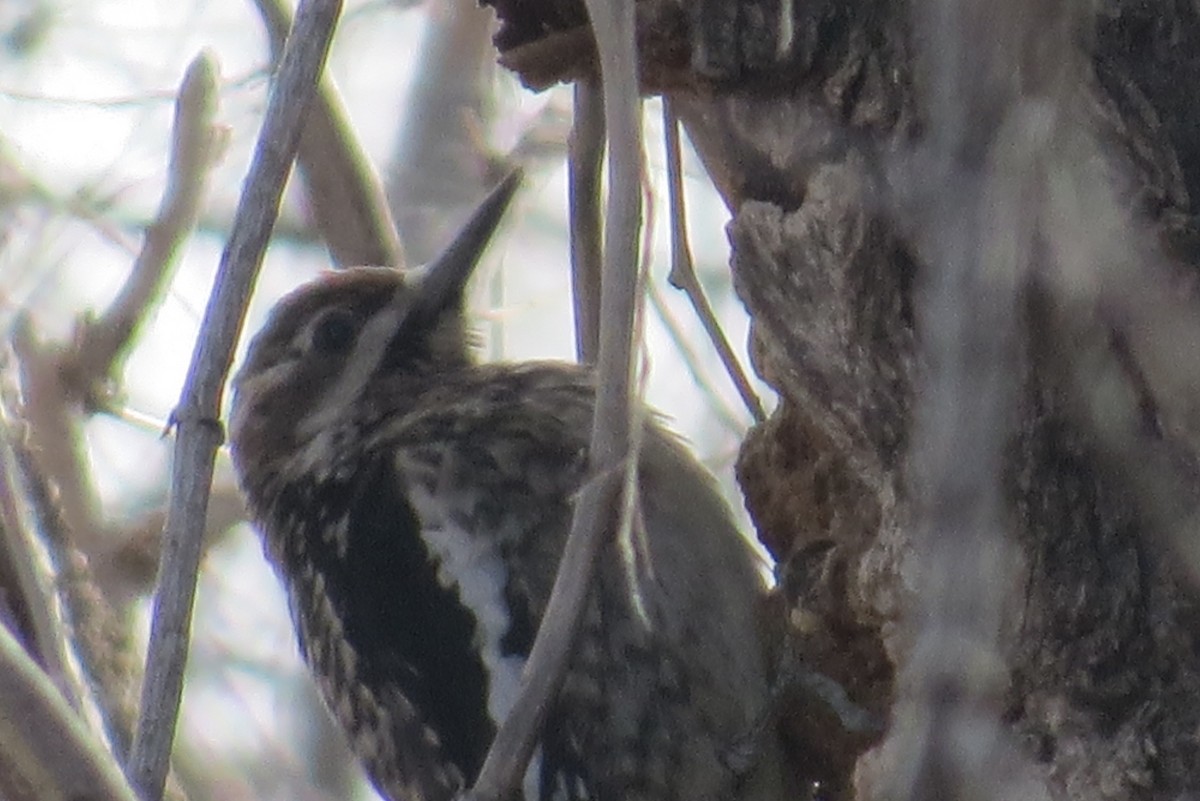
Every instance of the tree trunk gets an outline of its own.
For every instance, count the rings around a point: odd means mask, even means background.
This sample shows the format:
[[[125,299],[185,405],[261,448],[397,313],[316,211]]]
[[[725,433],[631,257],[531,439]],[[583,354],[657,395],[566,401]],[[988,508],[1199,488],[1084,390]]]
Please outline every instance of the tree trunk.
[[[933,6],[875,0],[797,2],[789,39],[772,2],[646,1],[640,14],[644,89],[668,94],[733,216],[729,229],[736,286],[751,315],[754,368],[779,392],[780,405],[743,445],[738,472],[761,539],[783,565],[779,595],[783,650],[807,675],[831,678],[845,695],[799,688],[782,694],[782,723],[799,771],[828,797],[881,798],[993,796],[1076,799],[1168,799],[1200,795],[1200,667],[1195,608],[1200,431],[1200,328],[1196,225],[1188,197],[1200,190],[1200,17],[1192,4],[1170,0],[1111,0],[1077,7],[1027,4],[1018,32],[966,26],[937,42],[916,35]],[[1003,363],[995,470],[981,471],[987,454],[948,465],[935,454],[939,425],[929,392],[946,369],[935,348],[944,316],[975,314],[968,308],[926,308],[936,283],[937,241],[961,222],[948,198],[974,197],[960,215],[980,213],[984,229],[1008,208],[995,195],[1009,175],[1037,176],[1012,205],[1031,247],[1016,276],[1012,309],[981,310],[1012,330],[1011,346],[993,343]],[[499,0],[502,60],[533,86],[589,74],[595,64],[580,5],[571,2]],[[921,160],[936,146],[938,90],[923,67],[948,47],[978,65],[980,93],[959,98],[967,128],[952,157],[976,170],[978,194],[947,183]],[[1001,746],[967,742],[941,768],[962,773],[956,785],[930,767],[937,754],[915,726],[942,713],[996,726]],[[970,539],[958,517],[989,482],[996,485],[995,538]],[[948,521],[960,527],[964,572],[930,566],[956,545],[921,533]],[[1034,141],[1029,162],[1008,162],[1012,142]],[[953,608],[955,598],[986,603],[985,614]],[[1006,139],[1014,124],[1039,134]],[[929,637],[949,619],[952,636]]]

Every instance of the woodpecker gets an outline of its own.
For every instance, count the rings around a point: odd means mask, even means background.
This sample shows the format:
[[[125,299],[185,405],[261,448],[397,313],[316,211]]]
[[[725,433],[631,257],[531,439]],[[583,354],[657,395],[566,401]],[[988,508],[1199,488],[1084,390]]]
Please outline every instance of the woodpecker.
[[[561,362],[479,363],[473,355],[464,308],[465,285],[518,184],[514,175],[492,192],[450,247],[419,274],[366,266],[327,274],[287,295],[271,312],[234,380],[230,432],[232,458],[267,555],[286,587],[300,648],[326,703],[379,791],[394,801],[448,801],[469,787],[514,699],[567,536],[574,498],[590,473],[587,449],[596,386],[589,368]],[[778,798],[781,784],[775,743],[759,743],[750,759],[731,758],[764,712],[769,685],[754,619],[765,589],[750,550],[705,469],[650,415],[645,413],[637,466],[638,502],[631,548],[614,539],[604,545],[568,669],[520,791],[526,801],[561,799],[676,801]]]

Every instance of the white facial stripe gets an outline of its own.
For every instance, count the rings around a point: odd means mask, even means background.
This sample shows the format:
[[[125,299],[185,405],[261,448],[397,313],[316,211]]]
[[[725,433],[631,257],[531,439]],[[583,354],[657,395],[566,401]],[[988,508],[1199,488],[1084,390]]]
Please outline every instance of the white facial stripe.
[[[411,302],[406,293],[398,292],[391,301],[371,316],[359,332],[355,344],[334,384],[322,393],[311,414],[304,418],[299,433],[302,438],[310,437],[327,427],[358,399],[364,388],[376,375],[393,336],[410,310]]]

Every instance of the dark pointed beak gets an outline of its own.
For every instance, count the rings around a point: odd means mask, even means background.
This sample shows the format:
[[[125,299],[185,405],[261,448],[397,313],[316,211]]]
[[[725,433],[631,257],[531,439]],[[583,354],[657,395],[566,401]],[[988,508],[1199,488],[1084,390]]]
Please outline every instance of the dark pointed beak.
[[[436,315],[462,301],[465,287],[487,247],[523,177],[522,169],[516,168],[499,183],[476,208],[448,246],[426,266],[423,277],[418,285],[417,308],[423,315]]]

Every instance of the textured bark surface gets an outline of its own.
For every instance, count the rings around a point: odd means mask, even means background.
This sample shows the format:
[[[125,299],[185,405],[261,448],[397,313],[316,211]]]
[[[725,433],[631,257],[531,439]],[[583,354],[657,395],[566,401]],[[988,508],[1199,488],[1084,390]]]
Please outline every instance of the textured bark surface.
[[[1004,614],[1003,721],[1020,747],[1022,763],[1054,799],[1168,799],[1200,796],[1200,669],[1195,582],[1200,439],[1196,371],[1200,239],[1189,197],[1200,192],[1200,16],[1183,0],[1110,0],[1086,6],[1074,39],[1060,43],[1066,58],[1078,58],[1068,107],[1056,110],[1098,147],[1064,148],[1058,159],[1075,159],[1104,175],[1127,226],[1114,246],[1132,254],[1122,272],[1089,271],[1096,242],[1082,242],[1074,253],[1048,246],[1021,287],[1021,366],[1012,377],[1020,398],[1003,470],[1005,536],[1018,561]],[[744,1],[729,21],[688,13],[714,3],[683,6],[664,0],[642,8],[646,91],[667,91],[733,215],[729,228],[735,284],[751,315],[755,368],[780,394],[779,408],[744,443],[738,472],[761,538],[784,566],[780,597],[787,652],[814,673],[834,679],[857,706],[885,724],[903,693],[896,680],[913,658],[914,501],[908,460],[921,367],[920,334],[913,324],[922,268],[903,202],[913,171],[900,168],[921,138],[908,3],[876,1],[798,3],[788,54],[765,67],[755,38],[774,35],[752,12],[772,4]],[[907,797],[887,782],[902,771],[870,725],[857,729],[818,692],[785,694],[782,720],[798,763],[832,797]],[[552,0],[500,0],[502,57],[534,86],[587,74],[594,62],[580,5]],[[982,142],[992,121],[979,120]]]

